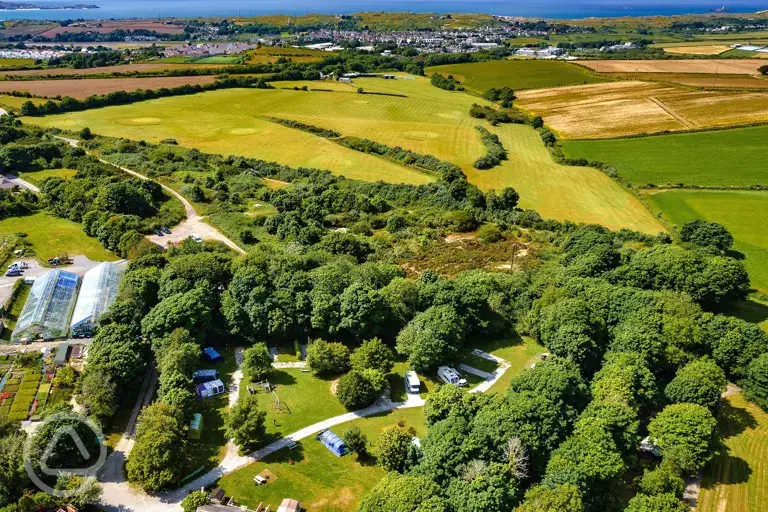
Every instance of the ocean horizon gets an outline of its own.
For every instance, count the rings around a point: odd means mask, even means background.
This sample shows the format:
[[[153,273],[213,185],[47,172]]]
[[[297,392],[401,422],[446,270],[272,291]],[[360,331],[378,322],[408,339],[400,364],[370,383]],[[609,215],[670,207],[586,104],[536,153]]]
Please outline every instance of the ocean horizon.
[[[417,12],[434,12],[439,13],[458,12],[483,13],[501,15],[569,19],[601,17],[696,14],[711,12],[724,7],[728,12],[739,13],[757,12],[768,9],[768,1],[740,1],[736,3],[725,3],[709,0],[592,0],[585,2],[557,0],[483,0],[472,2],[457,0],[391,0],[383,2],[374,2],[370,0],[329,0],[321,4],[308,0],[222,0],[215,2],[196,0],[24,0],[24,3],[51,6],[57,5],[90,4],[98,5],[100,9],[80,9],[0,10],[0,20],[19,19],[59,20],[70,19],[94,19],[218,17],[250,16],[266,14],[284,14],[297,15],[310,13],[329,14],[347,14],[364,11]]]

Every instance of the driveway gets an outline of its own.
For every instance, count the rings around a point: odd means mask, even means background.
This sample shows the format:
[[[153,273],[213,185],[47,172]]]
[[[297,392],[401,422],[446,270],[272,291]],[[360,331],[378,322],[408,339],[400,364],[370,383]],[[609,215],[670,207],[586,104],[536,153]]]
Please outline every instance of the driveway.
[[[26,189],[39,194],[40,191],[38,187],[28,182],[9,172],[2,172],[2,175],[9,181],[20,188]]]

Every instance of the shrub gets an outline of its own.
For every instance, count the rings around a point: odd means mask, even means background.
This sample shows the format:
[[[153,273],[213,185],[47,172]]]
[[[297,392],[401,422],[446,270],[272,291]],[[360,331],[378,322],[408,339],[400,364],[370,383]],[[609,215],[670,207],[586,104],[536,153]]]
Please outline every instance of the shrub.
[[[359,457],[367,455],[367,438],[359,427],[351,427],[343,433],[342,437],[347,448],[352,452],[356,453]]]
[[[503,236],[498,226],[494,224],[485,224],[479,228],[477,235],[480,240],[486,243],[490,243],[497,242],[503,239]]]
[[[372,369],[377,370],[385,374],[391,370],[394,364],[394,352],[378,338],[373,338],[363,342],[361,346],[354,350],[350,358],[352,368],[359,370]]]
[[[364,408],[375,402],[381,395],[384,389],[386,382],[384,375],[377,370],[357,370],[355,369],[340,378],[338,384],[336,393],[339,400],[342,405],[349,410],[355,410]]]
[[[350,357],[348,348],[342,344],[337,342],[329,343],[323,339],[318,339],[311,342],[307,348],[307,362],[314,373],[318,374],[329,373],[342,373],[346,371],[350,368]]]

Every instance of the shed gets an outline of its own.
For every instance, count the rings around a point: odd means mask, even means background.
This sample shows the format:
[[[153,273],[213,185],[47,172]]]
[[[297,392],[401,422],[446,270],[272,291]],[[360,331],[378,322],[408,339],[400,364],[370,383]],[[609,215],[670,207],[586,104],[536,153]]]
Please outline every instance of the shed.
[[[211,347],[206,347],[203,351],[203,355],[206,360],[210,362],[216,362],[223,361],[221,354]]]
[[[195,413],[192,417],[189,427],[188,439],[195,440],[200,439],[202,432],[203,421],[203,417],[201,413]]]
[[[222,381],[218,379],[198,385],[196,389],[196,393],[199,399],[202,399],[223,394],[226,390],[224,385]]]
[[[281,503],[276,512],[300,512],[301,508],[300,503],[296,500],[288,498],[284,498]]]
[[[69,344],[65,342],[66,343],[62,343],[57,347],[55,355],[53,360],[56,367],[62,366],[66,363],[68,350],[69,348]]]
[[[343,440],[338,436],[329,430],[324,430],[317,435],[317,439],[325,445],[331,452],[340,457],[346,453],[346,446]]]
[[[218,372],[214,369],[202,369],[194,371],[192,378],[195,383],[203,383],[218,379]]]

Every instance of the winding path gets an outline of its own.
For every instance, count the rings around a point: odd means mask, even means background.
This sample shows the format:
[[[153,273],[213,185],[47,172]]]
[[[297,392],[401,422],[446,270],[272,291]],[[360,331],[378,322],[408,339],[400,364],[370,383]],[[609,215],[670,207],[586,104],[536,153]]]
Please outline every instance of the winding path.
[[[158,512],[181,511],[180,503],[188,493],[212,485],[221,477],[267,456],[296,442],[311,436],[321,431],[353,420],[400,409],[422,407],[426,401],[419,395],[409,394],[404,402],[393,402],[386,398],[382,398],[370,407],[330,418],[303,428],[250,454],[240,455],[236,447],[232,442],[228,442],[226,454],[218,466],[179,489],[154,495],[149,495],[129,484],[125,479],[121,470],[115,474],[113,469],[110,470],[114,479],[110,480],[101,480],[104,491],[100,506],[111,512]],[[475,351],[475,355],[498,362],[499,366],[488,378],[469,392],[487,392],[506,372],[511,367],[507,361],[496,356],[480,351]],[[239,348],[236,354],[239,369],[233,374],[229,397],[230,406],[237,401],[239,384],[243,374],[239,368],[242,357]]]
[[[190,202],[181,194],[167,185],[157,182],[166,191],[178,199],[184,206],[187,218],[174,228],[172,233],[161,237],[157,235],[151,235],[146,238],[162,247],[170,242],[179,242],[194,234],[204,239],[212,239],[222,242],[240,254],[246,254],[245,250],[212,226],[204,221],[202,216],[198,214]],[[143,180],[155,181],[145,175],[130,169],[112,163],[91,152],[87,152],[102,163],[116,168],[128,174]],[[73,147],[79,147],[79,140],[57,136],[56,137],[68,143]]]

